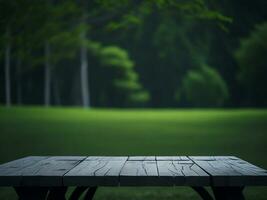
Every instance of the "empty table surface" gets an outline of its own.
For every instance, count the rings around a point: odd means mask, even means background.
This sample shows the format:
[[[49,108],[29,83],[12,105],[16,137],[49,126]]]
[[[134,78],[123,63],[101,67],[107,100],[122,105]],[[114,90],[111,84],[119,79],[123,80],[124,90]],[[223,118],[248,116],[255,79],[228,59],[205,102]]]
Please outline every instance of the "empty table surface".
[[[31,156],[5,163],[0,165],[0,186],[11,186],[15,187],[20,186],[242,186],[267,185],[267,171],[239,158],[232,156],[87,156]]]

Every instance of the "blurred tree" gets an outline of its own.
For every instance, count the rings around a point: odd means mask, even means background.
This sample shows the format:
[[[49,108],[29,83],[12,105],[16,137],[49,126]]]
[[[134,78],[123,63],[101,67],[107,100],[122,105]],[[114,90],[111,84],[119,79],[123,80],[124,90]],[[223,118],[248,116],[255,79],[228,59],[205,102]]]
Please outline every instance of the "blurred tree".
[[[68,58],[70,53],[70,48],[65,48],[72,46],[72,52],[78,40],[74,41],[76,32],[66,28],[77,9],[77,6],[70,1],[56,2],[41,0],[37,2],[32,0],[18,1],[15,0],[11,2],[5,1],[1,1],[1,13],[0,28],[6,33],[1,36],[1,43],[6,45],[5,56],[5,61],[6,101],[8,106],[11,102],[10,97],[11,92],[10,81],[10,63],[16,63],[17,73],[16,77],[17,81],[17,98],[19,103],[21,103],[21,72],[22,74],[21,65],[28,63],[28,70],[32,66],[39,66],[43,63],[45,63],[44,85],[44,99],[45,105],[49,106],[51,99],[51,65],[64,58]],[[44,54],[40,53],[40,47],[44,48]],[[11,55],[11,43],[13,50],[13,55]],[[51,54],[51,44],[54,48]],[[16,60],[16,62],[11,62],[12,60]]]
[[[51,89],[52,77],[51,72],[55,67],[61,60],[69,58],[74,55],[77,48],[79,42],[78,37],[80,30],[80,26],[72,26],[73,20],[75,19],[78,9],[75,3],[71,1],[58,2],[50,1],[41,1],[37,6],[33,8],[35,12],[33,14],[30,19],[36,23],[30,23],[36,30],[30,40],[35,42],[34,48],[38,50],[39,48],[43,48],[43,54],[36,56],[32,61],[35,65],[40,66],[42,62],[44,66],[44,104],[49,107],[51,103]]]
[[[151,104],[155,106],[173,106],[173,95],[177,85],[181,84],[182,78],[189,69],[194,68],[200,58],[206,61],[202,48],[197,47],[196,42],[203,40],[202,45],[206,45],[202,37],[195,39],[202,33],[194,34],[201,26],[203,21],[215,22],[223,27],[223,23],[228,22],[228,18],[219,13],[216,8],[209,7],[208,0],[196,0],[180,1],[172,0],[138,1],[122,0],[115,1],[103,0],[84,1],[86,0],[68,1],[59,0],[39,1],[26,0],[19,3],[20,10],[10,9],[9,14],[14,13],[19,16],[20,12],[25,14],[20,16],[25,22],[15,21],[20,24],[17,30],[18,39],[12,36],[12,40],[18,41],[14,50],[18,70],[27,62],[31,65],[41,66],[45,64],[44,83],[44,101],[48,106],[51,102],[51,87],[53,87],[54,95],[61,99],[57,88],[58,82],[62,81],[62,88],[73,83],[73,90],[76,92],[72,94],[74,101],[80,104],[79,91],[81,95],[81,102],[84,107],[92,106],[91,99],[93,99],[94,106],[98,104],[98,98],[93,98],[100,91],[103,84],[95,81],[95,77],[101,76],[101,72],[99,64],[102,58],[97,56],[94,61],[94,47],[92,40],[99,41],[105,46],[111,44],[121,46],[130,52],[137,64],[136,68],[141,78],[135,73],[128,71],[125,79],[118,81],[114,86],[117,92],[122,91],[120,95],[120,102],[131,102],[141,101],[145,102],[150,96],[141,89],[133,91],[132,87],[143,88],[137,84],[144,83],[144,87],[148,89],[151,94],[153,100]],[[39,89],[43,84],[40,80],[40,71],[37,66],[34,70],[29,71],[28,76],[32,81],[28,88],[32,95],[24,95],[33,100]],[[65,90],[64,100],[70,96],[67,88]],[[73,70],[64,71],[62,66],[67,66]],[[202,22],[200,26],[193,29],[194,24]],[[5,34],[5,25],[1,24],[1,29]],[[40,102],[38,98],[31,102]],[[74,77],[79,71],[79,77]],[[72,67],[79,65],[79,69]],[[21,91],[19,84],[17,91]],[[57,72],[61,71],[64,77]],[[7,4],[10,2],[1,0]],[[75,54],[79,49],[79,55]],[[126,96],[126,90],[130,91]],[[73,59],[73,55],[78,56]]]
[[[22,65],[26,64],[31,62],[33,58],[31,53],[32,43],[28,41],[30,41],[30,36],[28,32],[27,34],[27,30],[24,29],[20,31],[20,34],[15,37],[14,42],[14,46],[13,51],[14,49],[14,55],[13,57],[15,61],[16,65],[16,103],[19,105],[21,105],[23,101],[22,81],[22,75],[25,70],[26,67],[24,66],[22,70]]]
[[[16,0],[11,2],[3,0],[0,0],[0,11],[1,15],[0,22],[0,38],[1,46],[5,46],[5,50],[1,49],[5,54],[4,58],[5,62],[5,89],[6,105],[10,105],[11,103],[11,75],[12,64],[16,63],[17,78],[20,79],[20,70],[22,61],[30,58],[29,54],[32,43],[31,39],[32,33],[29,28],[33,23],[34,21],[32,17],[34,13],[33,8],[38,4],[29,0],[22,1]],[[20,84],[16,84],[18,85],[17,93],[21,93]],[[20,97],[20,94],[16,95]]]
[[[267,106],[267,88],[266,90],[267,81],[266,77],[267,71],[267,42],[266,44],[267,38],[267,22],[257,26],[255,30],[251,33],[250,37],[242,40],[240,48],[236,51],[236,57],[239,64],[240,69],[239,76],[240,83],[245,87],[244,89],[246,92],[246,104],[250,106],[252,105],[257,106]]]
[[[79,42],[78,38],[82,28],[78,26],[79,27],[71,27],[71,23],[78,9],[76,5],[71,1],[65,1],[58,4],[53,4],[47,5],[53,7],[48,9],[52,14],[47,18],[46,25],[48,26],[43,26],[45,32],[45,37],[46,37],[44,46],[45,48],[45,104],[48,105],[50,104],[51,88],[51,67],[55,67],[61,60],[70,58],[74,56],[77,49],[77,45]],[[57,81],[55,79],[54,84],[57,84]]]
[[[228,97],[228,90],[226,84],[217,71],[205,65],[203,65],[200,69],[196,70],[190,70],[187,74],[183,80],[183,91],[181,95],[185,95],[185,98],[189,105],[197,107],[219,107],[224,104]]]
[[[20,20],[16,19],[18,28],[17,35],[13,35],[13,53],[14,51],[13,58],[16,64],[16,74],[15,78],[16,80],[17,104],[22,104],[23,100],[22,85],[23,85],[22,76],[25,72],[31,69],[35,62],[35,58],[36,54],[33,52],[35,51],[40,38],[38,38],[38,41],[35,40],[36,36],[36,31],[35,33],[34,28],[40,29],[40,25],[37,23],[38,19],[35,15],[42,13],[42,7],[43,1],[37,2],[33,2],[30,0],[22,1],[17,1],[17,6],[21,9],[18,11],[16,11],[16,15],[20,14]]]
[[[13,44],[14,40],[14,36],[17,35],[18,27],[18,25],[22,16],[21,15],[20,9],[18,5],[18,1],[15,0],[11,2],[6,2],[8,1],[1,0],[0,3],[0,11],[1,15],[0,22],[0,36],[1,44],[4,48],[3,53],[4,51],[4,57],[5,65],[4,63],[5,81],[5,100],[6,106],[10,106],[11,104],[11,79],[10,75],[11,65],[11,47]]]
[[[137,28],[130,26],[126,31],[118,32],[118,39],[121,45],[129,50],[137,64],[137,70],[140,75],[140,79],[144,85],[149,91],[151,95],[151,100],[150,105],[153,107],[164,107],[177,105],[174,100],[174,93],[181,84],[183,77],[187,71],[197,66],[201,62],[205,62],[209,54],[209,29],[206,27],[211,27],[212,24],[216,24],[217,29],[223,27],[231,21],[231,19],[222,15],[214,8],[210,8],[207,1],[193,1],[165,1],[157,2],[156,0],[152,6],[142,7],[142,19]]]
[[[121,107],[139,105],[144,105],[149,99],[149,95],[142,87],[139,81],[138,75],[134,69],[134,63],[130,59],[128,55],[127,51],[124,50],[116,46],[106,46],[108,47],[103,47],[100,53],[100,62],[103,69],[103,78],[105,82],[101,92],[102,98],[106,99],[106,105],[111,106]]]
[[[219,1],[209,1],[212,8],[213,7],[217,7],[220,11],[222,13],[232,18],[232,23],[230,23],[224,31],[210,27],[208,34],[210,42],[208,46],[209,46],[208,58],[207,62],[210,66],[214,66],[222,76],[227,83],[229,89],[230,97],[229,101],[227,102],[227,106],[233,106],[231,107],[241,106],[245,96],[247,95],[242,90],[238,80],[237,79],[237,74],[239,70],[238,64],[235,58],[234,54],[235,50],[239,47],[240,43],[240,38],[247,37],[256,24],[262,23],[267,20],[267,0],[258,0],[254,1],[248,0],[237,0],[233,1],[225,0],[221,0]]]
[[[79,18],[79,22],[80,26],[84,27],[84,28],[80,35],[81,42],[80,51],[80,71],[81,89],[81,93],[82,105],[86,108],[91,106],[91,104],[90,79],[89,81],[90,74],[87,74],[92,70],[89,70],[88,53],[88,42],[90,43],[88,37],[92,32],[92,30],[96,31],[98,29],[102,29],[102,31],[107,27],[116,27],[120,25],[118,24],[123,24],[123,26],[127,26],[129,24],[125,16],[133,16],[130,14],[124,14],[128,11],[135,9],[139,5],[141,1],[135,1],[135,2],[127,0],[112,1],[104,0],[86,1],[88,0],[79,0],[78,2],[81,8],[81,14]]]
[[[126,12],[130,8],[132,4],[136,4],[131,1],[125,0],[116,1],[100,0],[91,1],[83,0],[79,0],[78,3],[82,11],[78,21],[80,26],[84,28],[80,34],[81,43],[80,48],[80,71],[81,89],[81,93],[82,103],[83,107],[87,108],[91,106],[90,85],[89,74],[88,76],[89,71],[88,52],[87,45],[89,40],[88,37],[90,31],[108,26],[111,24],[117,24],[113,21],[120,19],[123,15],[122,11]]]

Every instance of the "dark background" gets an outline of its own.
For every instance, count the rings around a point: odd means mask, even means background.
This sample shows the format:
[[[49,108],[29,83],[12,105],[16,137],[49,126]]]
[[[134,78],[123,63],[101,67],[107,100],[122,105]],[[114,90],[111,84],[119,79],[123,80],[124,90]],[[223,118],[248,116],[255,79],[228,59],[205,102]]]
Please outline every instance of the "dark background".
[[[51,76],[49,105],[80,105],[96,107],[267,107],[267,98],[265,74],[267,68],[266,59],[267,52],[266,39],[267,2],[263,0],[251,1],[247,0],[173,1],[156,1],[149,3],[145,1],[119,1],[115,3],[107,1],[40,1],[7,1],[1,0],[1,24],[0,103],[6,104],[5,72],[6,52],[7,43],[11,46],[10,55],[10,82],[11,104],[44,104],[45,77],[44,68],[47,59],[50,64]],[[88,77],[89,105],[85,105],[82,99],[81,70],[81,53],[80,46],[86,46],[88,63],[87,72]],[[45,41],[50,42],[50,58],[46,57],[44,49]],[[80,36],[82,31],[86,36],[82,42]]]

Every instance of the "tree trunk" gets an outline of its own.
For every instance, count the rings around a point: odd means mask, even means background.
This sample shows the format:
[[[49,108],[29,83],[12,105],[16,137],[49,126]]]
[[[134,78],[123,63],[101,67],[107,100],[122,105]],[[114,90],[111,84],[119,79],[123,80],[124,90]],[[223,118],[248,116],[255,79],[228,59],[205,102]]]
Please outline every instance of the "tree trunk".
[[[6,105],[8,108],[11,104],[11,89],[10,72],[10,59],[11,45],[9,40],[10,38],[10,34],[8,29],[7,27],[6,34],[6,39],[7,41],[5,49],[5,89],[6,101]]]
[[[58,81],[53,78],[53,91],[54,95],[52,96],[54,96],[55,104],[59,106],[61,105],[61,97],[59,87]]]
[[[44,102],[46,107],[48,107],[50,106],[51,92],[51,74],[50,57],[50,47],[49,42],[46,42],[45,45],[45,60],[44,83]]]
[[[17,104],[20,105],[22,104],[22,88],[21,83],[22,85],[21,78],[21,61],[18,57],[17,59]]]
[[[90,97],[89,88],[88,71],[87,49],[85,44],[84,43],[85,39],[86,41],[86,31],[83,31],[81,34],[81,38],[82,42],[80,55],[81,69],[80,73],[81,77],[81,90],[82,100],[82,104],[84,108],[89,108],[90,106]]]

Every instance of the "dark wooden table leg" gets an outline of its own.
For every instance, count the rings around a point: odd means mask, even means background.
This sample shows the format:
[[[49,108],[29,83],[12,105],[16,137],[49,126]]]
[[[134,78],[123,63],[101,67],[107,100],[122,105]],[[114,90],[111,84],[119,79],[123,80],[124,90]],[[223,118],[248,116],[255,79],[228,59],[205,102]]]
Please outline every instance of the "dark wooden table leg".
[[[21,200],[45,200],[48,192],[48,188],[46,187],[16,187],[14,188],[18,196],[18,199]]]
[[[50,187],[49,193],[47,199],[48,200],[66,200],[65,195],[67,191],[67,187],[52,187],[51,189]]]
[[[97,189],[97,187],[90,187],[85,195],[84,200],[92,200]]]
[[[216,200],[245,200],[245,198],[242,192],[244,188],[245,187],[212,187],[213,192]]]
[[[79,186],[81,187],[76,187],[74,191],[72,193],[69,199],[70,200],[78,200],[82,195],[88,188],[89,187],[85,187]]]
[[[204,200],[213,200],[213,199],[209,192],[203,187],[192,187],[192,189],[196,191],[202,198]]]

